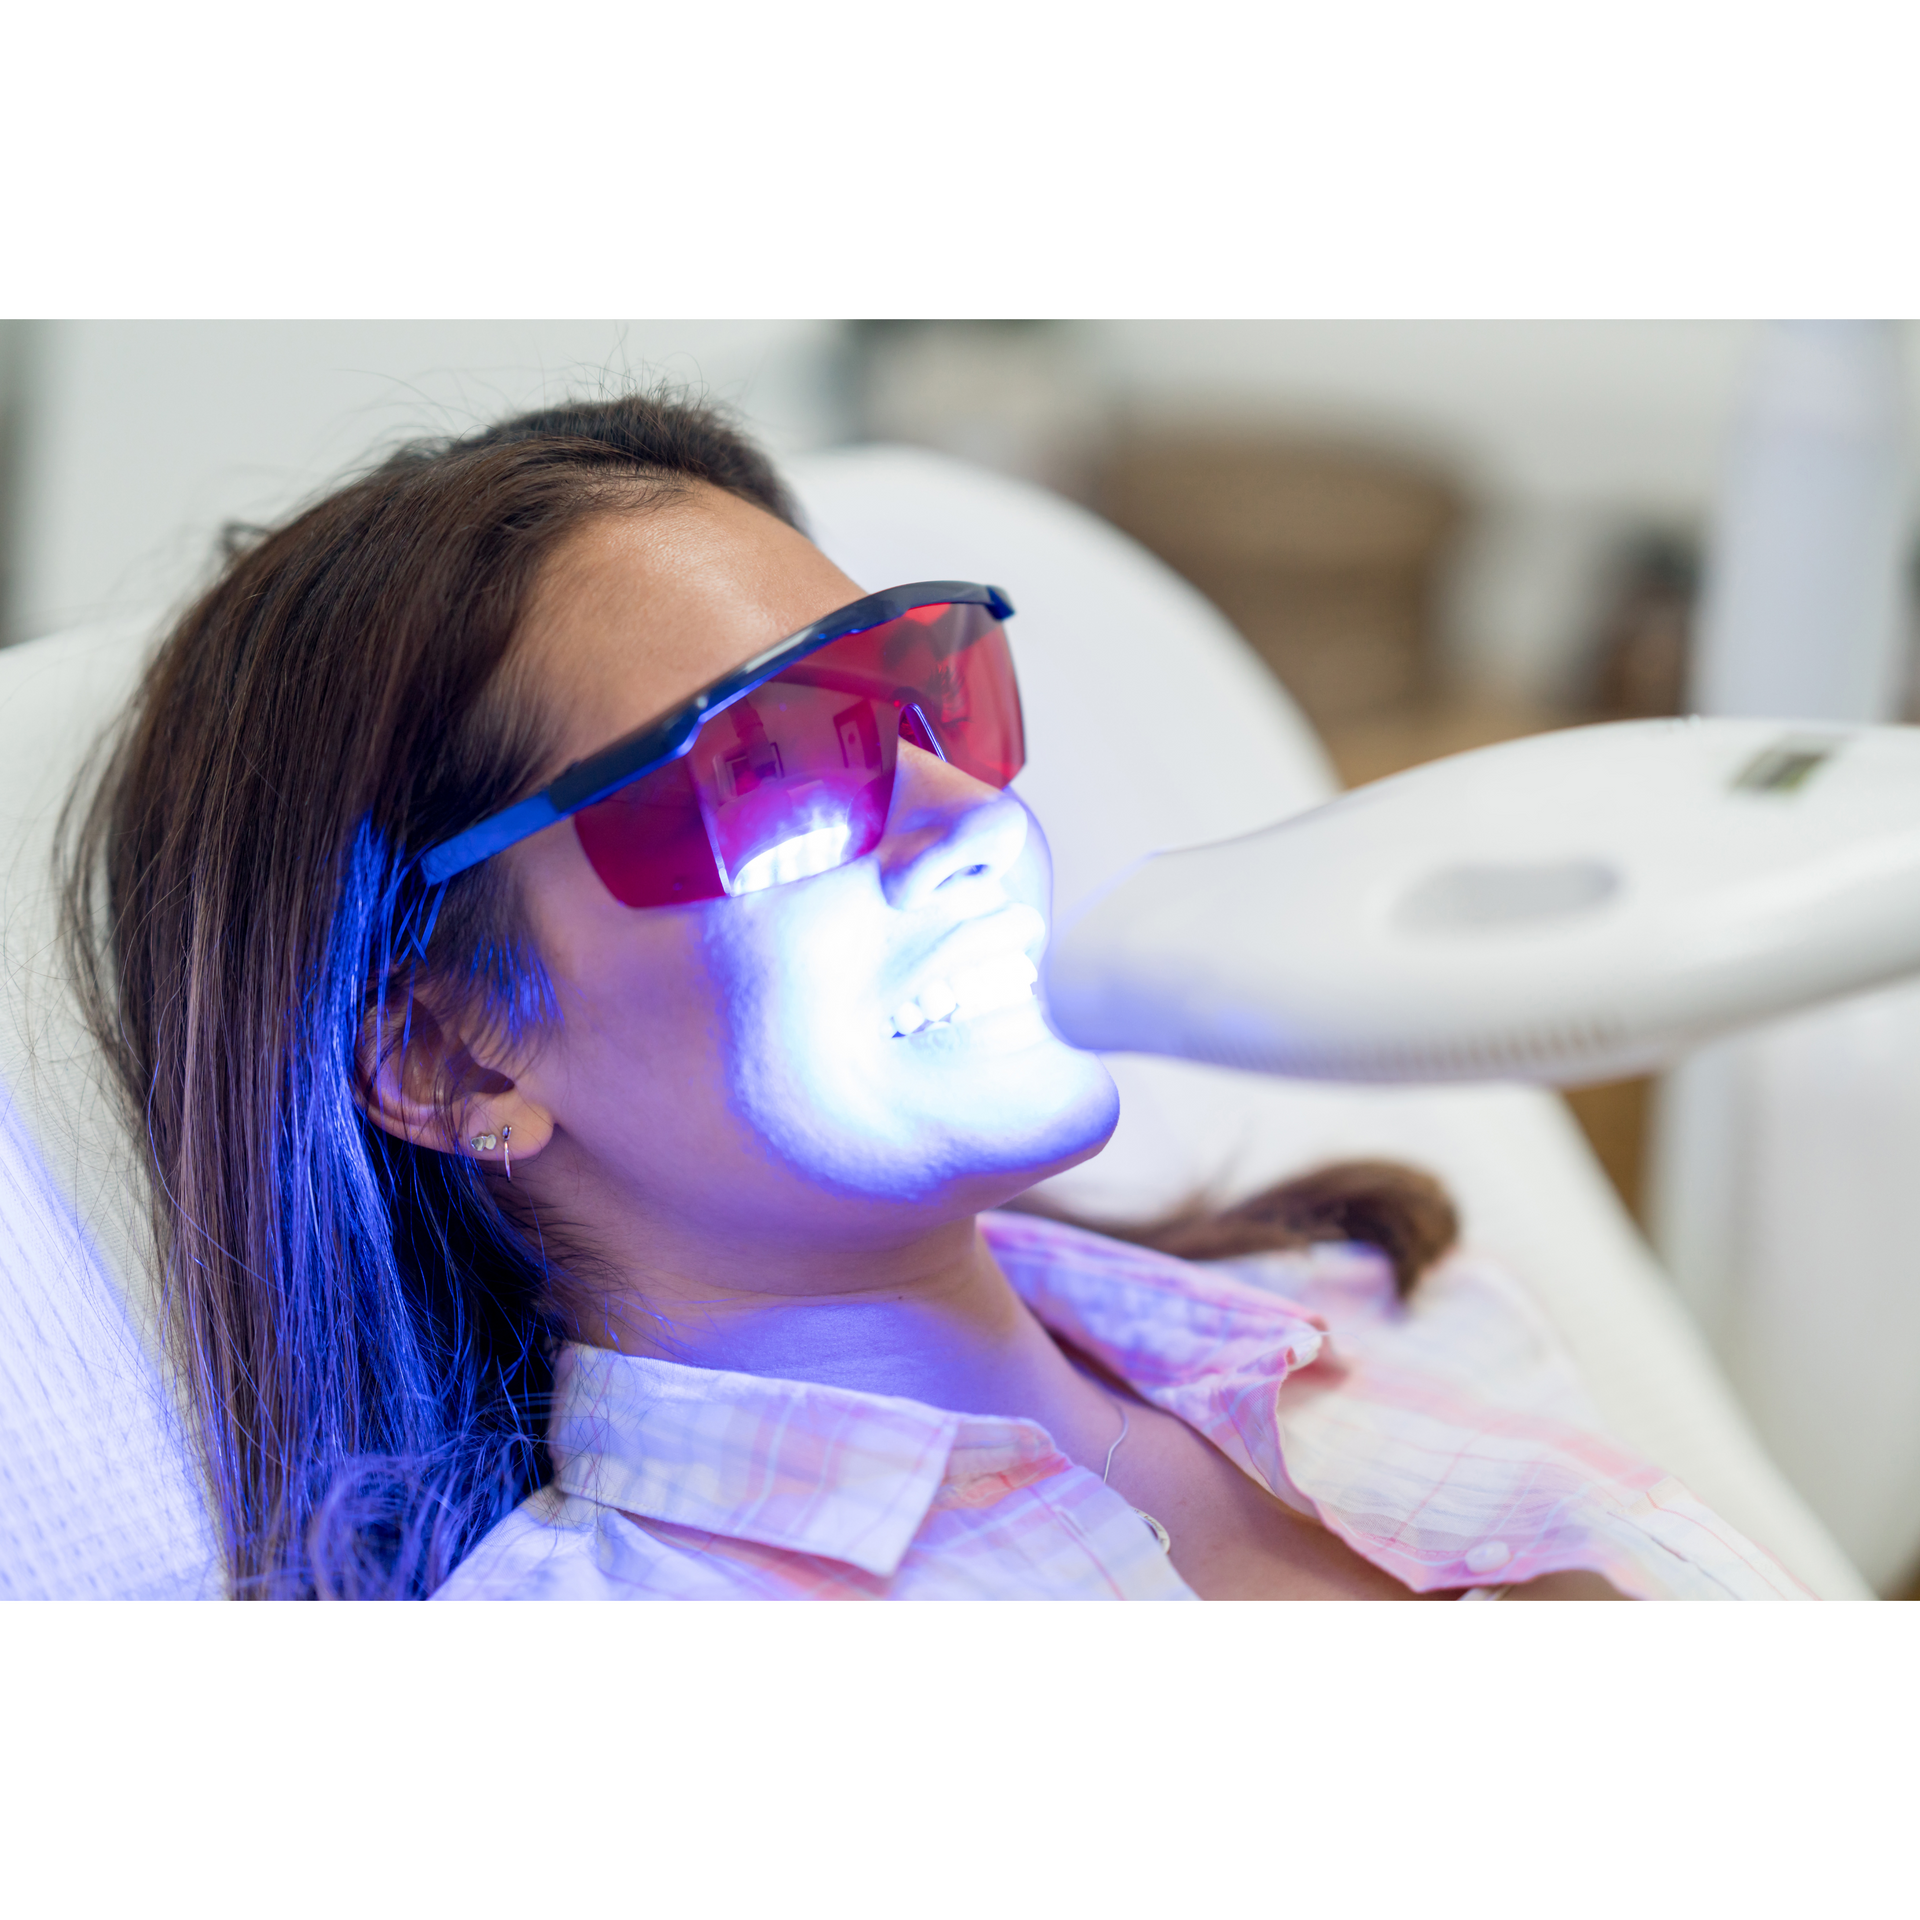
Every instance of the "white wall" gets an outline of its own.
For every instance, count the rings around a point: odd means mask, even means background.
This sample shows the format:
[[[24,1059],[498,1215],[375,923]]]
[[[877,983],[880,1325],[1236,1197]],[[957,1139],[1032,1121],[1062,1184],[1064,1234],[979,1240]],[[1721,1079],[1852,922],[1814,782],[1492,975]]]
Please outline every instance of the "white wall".
[[[646,372],[702,383],[740,406],[777,455],[835,442],[848,432],[842,332],[830,322],[80,322],[40,323],[27,330],[26,407],[8,629],[15,636],[172,599],[197,575],[221,521],[274,513],[377,447],[409,432],[456,429],[579,386]],[[1651,523],[1704,528],[1757,329],[1746,322],[1090,321],[1068,329],[1081,401],[1267,421],[1433,453],[1466,480],[1480,510],[1450,587],[1449,638],[1467,675],[1520,695],[1551,693],[1590,634],[1597,580],[1621,532]],[[1906,329],[1910,431],[1920,420],[1920,351]]]
[[[1112,389],[1149,413],[1205,411],[1228,420],[1264,419],[1429,452],[1464,477],[1481,509],[1453,584],[1449,626],[1466,670],[1521,692],[1547,693],[1585,639],[1596,576],[1623,531],[1656,523],[1704,532],[1760,329],[1742,321],[1133,321],[1104,324],[1089,335]],[[1908,439],[1920,425],[1920,335],[1904,328]]]
[[[1548,499],[1615,500],[1685,512],[1703,504],[1716,476],[1719,450],[1754,327],[1750,322],[1388,321],[1129,321],[1101,326],[1096,345],[1115,384],[1145,404],[1267,409],[1295,421],[1426,444],[1494,493]]]
[[[44,323],[27,330],[11,631],[14,638],[173,600],[205,566],[218,528],[229,519],[272,516],[375,449],[413,433],[464,430],[510,410],[635,374],[689,381],[738,406],[776,455],[840,437],[833,406],[838,330],[819,322],[73,321]]]

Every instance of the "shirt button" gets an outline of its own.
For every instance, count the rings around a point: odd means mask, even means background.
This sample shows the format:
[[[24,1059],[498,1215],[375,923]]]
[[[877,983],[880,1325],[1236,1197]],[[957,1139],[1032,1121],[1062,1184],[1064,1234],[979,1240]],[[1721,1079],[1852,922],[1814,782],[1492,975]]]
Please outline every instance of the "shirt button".
[[[1512,1557],[1510,1549],[1505,1542],[1498,1540],[1487,1540],[1476,1545],[1468,1551],[1464,1558],[1464,1565],[1473,1573],[1486,1573],[1494,1571],[1505,1565]]]

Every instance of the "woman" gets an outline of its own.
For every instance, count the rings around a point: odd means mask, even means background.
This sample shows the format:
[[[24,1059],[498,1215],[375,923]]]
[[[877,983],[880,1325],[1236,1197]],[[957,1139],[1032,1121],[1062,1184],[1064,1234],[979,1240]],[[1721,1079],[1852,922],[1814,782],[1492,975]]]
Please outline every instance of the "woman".
[[[1480,1481],[1435,1474],[1427,1437],[1391,1431],[1423,1394],[1340,1365],[1311,1317],[1237,1276],[1041,1220],[979,1216],[1101,1149],[1118,1115],[1105,1070],[1051,1035],[1031,994],[1048,904],[1044,841],[1006,782],[1019,765],[1018,711],[995,591],[958,584],[868,597],[805,539],[767,462],[711,411],[654,396],[528,415],[460,441],[408,450],[235,551],[152,665],[71,845],[74,954],[151,1146],[162,1264],[236,1594],[1407,1598],[1456,1595],[1492,1572],[1528,1598],[1788,1590],[1787,1578],[1651,1468],[1545,1422],[1479,1447]],[[1445,1241],[1432,1195],[1342,1173],[1175,1235],[1202,1258],[1316,1237],[1359,1218],[1410,1267]]]

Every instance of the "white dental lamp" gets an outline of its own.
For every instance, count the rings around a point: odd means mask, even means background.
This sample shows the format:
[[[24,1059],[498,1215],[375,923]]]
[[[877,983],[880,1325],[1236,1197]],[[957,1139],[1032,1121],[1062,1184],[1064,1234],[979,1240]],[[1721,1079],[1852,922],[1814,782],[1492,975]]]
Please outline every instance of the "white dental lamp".
[[[1728,1030],[1920,971],[1920,729],[1695,718],[1568,729],[1456,756],[1385,779],[1252,836],[1147,858],[1096,896],[1057,932],[1044,975],[1051,1019],[1066,1039],[1086,1048],[1163,1054],[1303,1078],[1387,1082],[1517,1079],[1570,1086],[1648,1071]]]

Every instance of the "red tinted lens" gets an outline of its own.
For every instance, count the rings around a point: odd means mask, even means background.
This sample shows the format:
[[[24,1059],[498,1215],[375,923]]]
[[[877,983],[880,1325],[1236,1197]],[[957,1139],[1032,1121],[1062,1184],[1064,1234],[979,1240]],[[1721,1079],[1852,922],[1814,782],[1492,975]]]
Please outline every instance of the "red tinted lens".
[[[783,682],[821,685],[868,693],[897,707],[917,707],[945,759],[984,783],[1004,788],[1024,765],[1024,736],[1017,681],[1006,634],[987,607],[956,602],[917,608],[890,622],[832,642],[779,677]]]
[[[797,685],[777,677],[734,703],[705,723],[686,759],[716,858],[730,894],[746,893],[840,867],[872,850],[884,832],[897,753],[898,719],[893,707],[841,689]]]
[[[595,872],[615,898],[628,907],[655,907],[718,897],[725,892],[694,786],[683,759],[655,770],[572,816],[577,836]]]
[[[599,879],[628,907],[663,906],[747,892],[842,866],[872,850],[885,830],[899,737],[932,742],[948,761],[986,784],[1004,788],[1024,763],[1024,739],[1017,683],[1005,633],[986,607],[958,603],[923,607],[875,628],[833,642],[706,721],[686,755],[574,815],[576,834]]]

